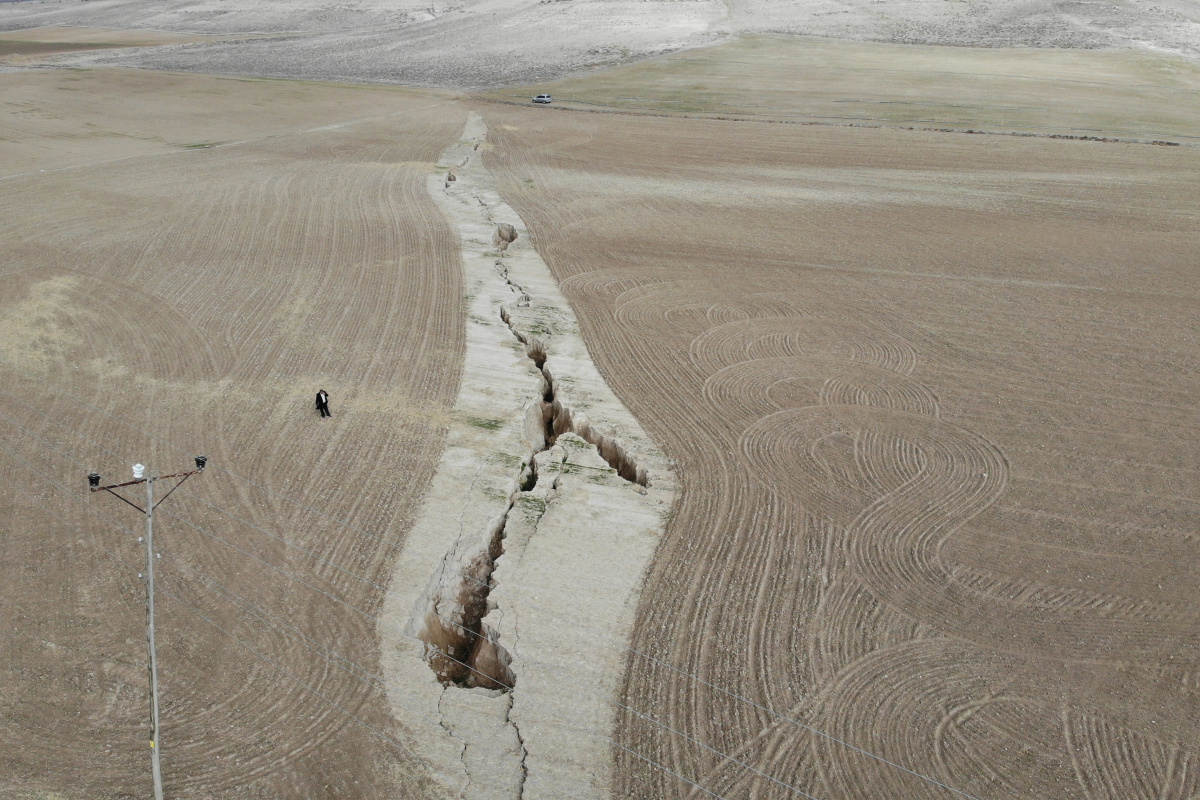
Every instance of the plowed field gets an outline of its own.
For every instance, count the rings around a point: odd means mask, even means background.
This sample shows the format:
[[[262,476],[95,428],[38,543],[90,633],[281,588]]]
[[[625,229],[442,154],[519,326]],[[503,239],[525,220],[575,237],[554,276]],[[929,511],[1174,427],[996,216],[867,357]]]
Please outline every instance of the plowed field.
[[[140,514],[109,495],[87,493],[85,475],[95,468],[109,481],[128,480],[137,460],[163,474],[191,468],[193,454],[207,454],[211,466],[168,498],[155,514],[163,769],[168,798],[378,797],[419,794],[422,775],[385,708],[374,620],[391,566],[439,453],[461,366],[464,327],[458,240],[426,193],[426,175],[465,122],[465,111],[443,99],[400,92],[111,72],[0,75],[32,110],[0,166],[4,198],[0,227],[0,476],[6,489],[0,501],[0,797],[149,797],[150,792]],[[73,78],[84,82],[95,118],[114,117],[107,131],[67,99]],[[317,417],[312,398],[320,387],[332,395],[332,418]],[[93,106],[106,92],[125,99],[106,109]]]
[[[1200,514],[1200,321],[1196,255],[1200,250],[1200,163],[1194,149],[519,109],[487,104],[492,168],[575,309],[596,363],[621,398],[679,466],[684,493],[643,591],[615,753],[627,796],[759,798],[1192,798],[1200,789],[1200,605],[1195,566]]]

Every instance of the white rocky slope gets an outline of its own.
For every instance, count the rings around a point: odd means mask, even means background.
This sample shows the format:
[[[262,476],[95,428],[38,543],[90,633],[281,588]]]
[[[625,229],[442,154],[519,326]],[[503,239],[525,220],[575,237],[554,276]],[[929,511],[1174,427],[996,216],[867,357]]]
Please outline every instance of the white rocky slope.
[[[29,0],[0,4],[0,31],[46,25],[104,26],[222,34],[265,31],[279,35],[268,40],[187,45],[72,57],[79,61],[240,74],[468,88],[545,80],[592,67],[605,66],[714,42],[740,33],[774,32],[855,40],[956,45],[1094,48],[1132,46],[1200,58],[1200,3],[1188,0],[753,0],[314,0]]]
[[[149,50],[76,56],[77,61],[248,75],[471,88],[547,79],[570,72],[642,58],[718,40],[727,8],[718,0],[454,0],[329,2],[325,0],[219,0],[138,2],[126,0],[57,3],[50,0],[0,4],[0,30],[53,24],[145,28],[201,33],[280,33],[268,40],[163,47]]]

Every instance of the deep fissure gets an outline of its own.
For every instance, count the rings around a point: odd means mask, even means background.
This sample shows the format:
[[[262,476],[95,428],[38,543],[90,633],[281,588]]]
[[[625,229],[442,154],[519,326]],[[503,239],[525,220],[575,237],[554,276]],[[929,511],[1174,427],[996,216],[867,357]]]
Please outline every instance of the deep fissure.
[[[547,365],[548,354],[541,340],[523,334],[516,328],[507,309],[501,306],[500,316],[513,335],[525,348],[526,354],[541,375],[540,402],[533,413],[540,415],[541,441],[524,459],[513,496],[488,537],[487,548],[472,560],[463,571],[457,599],[462,619],[444,616],[435,605],[427,626],[428,643],[431,647],[430,666],[443,684],[511,691],[517,678],[510,667],[511,655],[498,641],[498,634],[484,621],[491,610],[490,597],[497,560],[503,555],[507,522],[519,497],[535,489],[538,483],[536,456],[551,449],[563,433],[573,433],[593,445],[601,457],[626,481],[643,487],[650,485],[647,476],[616,442],[595,432],[590,425],[580,424],[557,396],[556,383]],[[524,290],[513,284],[522,295]]]
[[[461,612],[444,615],[436,601],[428,617],[423,638],[430,647],[429,664],[440,681],[446,686],[478,687],[508,691],[515,685],[515,674],[510,670],[511,657],[498,642],[498,634],[483,622],[490,610],[489,595],[497,559],[502,555],[507,517],[515,501],[510,500],[508,507],[490,532],[486,549],[471,560],[461,573],[456,603]]]
[[[519,498],[534,490],[538,483],[537,455],[551,449],[562,434],[570,432],[589,442],[622,479],[643,487],[650,486],[647,475],[618,443],[594,430],[585,420],[579,419],[559,400],[556,382],[547,364],[548,352],[542,341],[517,329],[506,306],[501,305],[500,318],[519,342],[541,376],[540,401],[530,414],[540,414],[541,441],[527,454],[507,505],[487,536],[486,546],[461,571],[454,607],[446,616],[435,598],[427,618],[424,638],[427,644],[430,667],[445,686],[478,687],[509,692],[515,687],[516,677],[511,668],[512,655],[498,642],[499,636],[485,621],[493,606],[490,595],[498,559],[503,555],[507,523]],[[499,249],[501,258],[494,262],[497,274],[517,297],[516,307],[528,307],[532,299],[524,288],[512,280],[502,260],[508,245],[518,237],[512,225],[499,225],[493,242]],[[458,166],[464,169],[472,158],[469,154]],[[475,194],[475,199],[490,212],[487,204]],[[442,187],[448,192],[450,180]]]
[[[439,504],[429,515],[429,540],[452,542],[412,608],[408,629],[425,642],[424,657],[451,703],[437,704],[443,731],[462,743],[458,756],[472,787],[482,751],[468,750],[494,734],[475,727],[476,715],[483,710],[512,730],[496,742],[505,752],[488,753],[486,781],[503,781],[506,793],[521,797],[532,772],[521,718],[513,714],[516,695],[513,657],[534,643],[520,637],[525,618],[511,592],[533,588],[522,559],[564,536],[588,536],[598,491],[604,508],[624,481],[643,496],[649,479],[613,436],[626,419],[593,370],[581,342],[570,332],[549,329],[571,319],[569,309],[554,306],[563,299],[551,290],[547,307],[535,302],[522,286],[531,255],[534,281],[544,267],[518,238],[526,235],[486,181],[486,168],[473,168],[482,139],[477,120],[470,122],[440,189],[432,178],[428,185],[450,219],[459,224],[465,272],[476,290],[465,297],[470,316],[469,342],[492,361],[460,395],[448,477],[439,487]],[[497,312],[537,372],[537,381],[514,350],[514,343],[485,321]],[[561,475],[579,476],[569,487],[570,502],[558,497]],[[530,691],[539,678],[532,668],[522,678]],[[478,687],[494,691],[461,693],[449,690]],[[597,413],[596,428],[589,424],[588,414]]]
[[[527,355],[541,374],[543,383],[541,409],[545,440],[540,452],[553,446],[559,436],[568,432],[573,433],[593,445],[601,457],[626,481],[644,487],[650,486],[650,481],[644,469],[639,468],[635,460],[629,456],[618,442],[594,430],[590,424],[577,420],[570,409],[558,400],[556,382],[547,365],[548,356],[545,347],[538,338],[525,336],[516,328],[507,309],[502,306],[500,312],[501,319],[520,343],[525,346]],[[527,296],[520,286],[509,281],[523,296]]]

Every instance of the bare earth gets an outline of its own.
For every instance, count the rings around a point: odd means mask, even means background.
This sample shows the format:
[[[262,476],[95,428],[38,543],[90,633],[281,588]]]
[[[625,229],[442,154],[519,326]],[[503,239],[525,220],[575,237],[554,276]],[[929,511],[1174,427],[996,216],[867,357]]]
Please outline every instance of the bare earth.
[[[1200,65],[1186,59],[1130,50],[1049,50],[885,45],[802,39],[780,36],[751,36],[726,45],[672,55],[595,74],[488,92],[487,97],[526,104],[533,93],[552,93],[555,107],[830,125],[997,132],[1021,136],[1061,135],[1146,141],[1200,142]]]
[[[91,468],[122,481],[137,460],[162,474],[188,468],[195,453],[207,454],[212,466],[169,498],[156,515],[164,768],[168,797],[380,797],[419,790],[425,775],[386,710],[374,622],[392,564],[436,460],[459,379],[464,330],[458,241],[426,193],[426,176],[467,115],[444,98],[398,92],[108,71],[0,76],[16,93],[48,101],[121,92],[125,101],[108,109],[156,135],[130,142],[114,120],[110,139],[68,108],[47,115],[6,106],[5,116],[23,120],[21,142],[3,142],[5,214],[0,218],[0,399],[0,473],[9,489],[0,502],[0,629],[0,797],[144,797],[149,794],[141,516],[112,497],[87,495],[84,477]],[[210,117],[198,126],[166,110],[200,96]],[[322,421],[313,410],[313,394],[323,386],[332,396],[333,417]],[[62,142],[91,141],[68,168]],[[179,143],[215,139],[231,144],[190,150]],[[49,161],[23,155],[41,149],[55,152]],[[22,175],[41,162],[60,169]]]
[[[1194,558],[1200,515],[1196,253],[1200,248],[1200,162],[1189,148],[496,108],[487,109],[501,194],[522,216],[575,311],[600,369],[647,430],[680,465],[683,494],[649,577],[628,663],[617,759],[623,792],[639,797],[721,797],[915,798],[1000,797],[1074,798],[1193,797],[1200,788],[1200,639]]]
[[[1194,558],[1200,521],[1199,158],[1193,5],[1032,4],[1017,15],[1003,3],[474,3],[448,7],[395,4],[94,2],[0,4],[0,29],[74,25],[19,35],[32,45],[139,44],[120,53],[50,54],[43,66],[0,70],[0,478],[0,798],[138,798],[149,795],[140,516],[114,498],[85,491],[88,470],[123,480],[135,460],[171,473],[204,452],[212,466],[169,498],[156,515],[164,759],[168,798],[682,797],[1194,800],[1200,792],[1200,605]],[[444,92],[201,75],[208,71],[461,86],[538,81],[469,100]],[[713,41],[747,30],[845,36],[855,44],[759,36],[584,77],[562,75]],[[274,42],[183,43],[171,35],[279,36]],[[542,88],[571,100],[547,109],[513,103]],[[157,66],[189,70],[47,69],[48,64]],[[333,418],[317,419],[311,400],[321,386],[333,395]],[[863,40],[989,45],[987,49],[863,44]],[[1008,47],[1049,44],[1134,50],[1036,51]],[[500,222],[520,236],[501,248]]]
[[[181,33],[149,29],[133,30],[71,26],[47,26],[0,32],[0,67],[33,66],[56,62],[59,56],[81,52],[153,47],[172,45],[206,43],[262,38],[266,34],[233,35]]]

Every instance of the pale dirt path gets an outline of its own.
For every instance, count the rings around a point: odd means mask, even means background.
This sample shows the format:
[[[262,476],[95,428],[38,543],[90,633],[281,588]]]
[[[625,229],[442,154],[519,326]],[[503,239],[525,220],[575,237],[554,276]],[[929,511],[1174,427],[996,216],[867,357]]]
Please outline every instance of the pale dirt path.
[[[624,665],[642,581],[674,500],[675,479],[661,454],[595,370],[572,312],[530,241],[524,223],[499,197],[483,161],[488,131],[481,118],[473,116],[459,142],[443,154],[441,175],[429,176],[428,189],[460,234],[469,308],[466,362],[444,449],[416,524],[399,555],[380,629],[389,696],[394,715],[411,736],[417,752],[440,771],[446,795],[468,798],[602,798],[612,796],[614,732]],[[502,247],[495,237],[500,225],[512,225],[517,241]]]
[[[1192,267],[1200,240],[1195,155],[1179,149],[665,119],[488,107],[494,144],[487,161],[575,309],[599,369],[680,467],[682,496],[646,584],[630,657],[619,740],[723,797],[920,798],[1003,798],[1192,797],[1200,779],[1195,676],[1200,660],[1194,574],[1200,373]],[[704,792],[622,751],[619,789],[639,797],[702,797]]]
[[[135,513],[110,498],[86,496],[82,477],[90,468],[119,479],[135,459],[167,472],[204,452],[212,465],[161,507],[155,532],[162,551],[158,635],[163,704],[163,765],[168,796],[177,798],[262,797],[376,797],[420,791],[427,767],[406,753],[385,706],[372,618],[441,446],[463,355],[462,283],[457,240],[426,193],[425,176],[464,123],[465,111],[425,99],[291,84],[266,113],[215,79],[207,102],[234,119],[221,139],[265,137],[287,126],[311,128],[342,118],[348,105],[391,117],[358,125],[160,158],[130,160],[6,180],[7,212],[0,223],[5,279],[0,290],[0,389],[5,407],[0,468],[6,484],[29,489],[7,495],[0,508],[4,682],[0,708],[0,794],[54,791],[71,798],[147,795],[143,613]],[[143,112],[179,142],[198,134],[186,122],[152,118],[153,82],[168,109],[178,83],[195,90],[197,78],[140,74],[135,81]],[[311,396],[322,386],[333,396],[333,418],[319,420]],[[42,146],[53,149],[63,121],[51,119]]]

